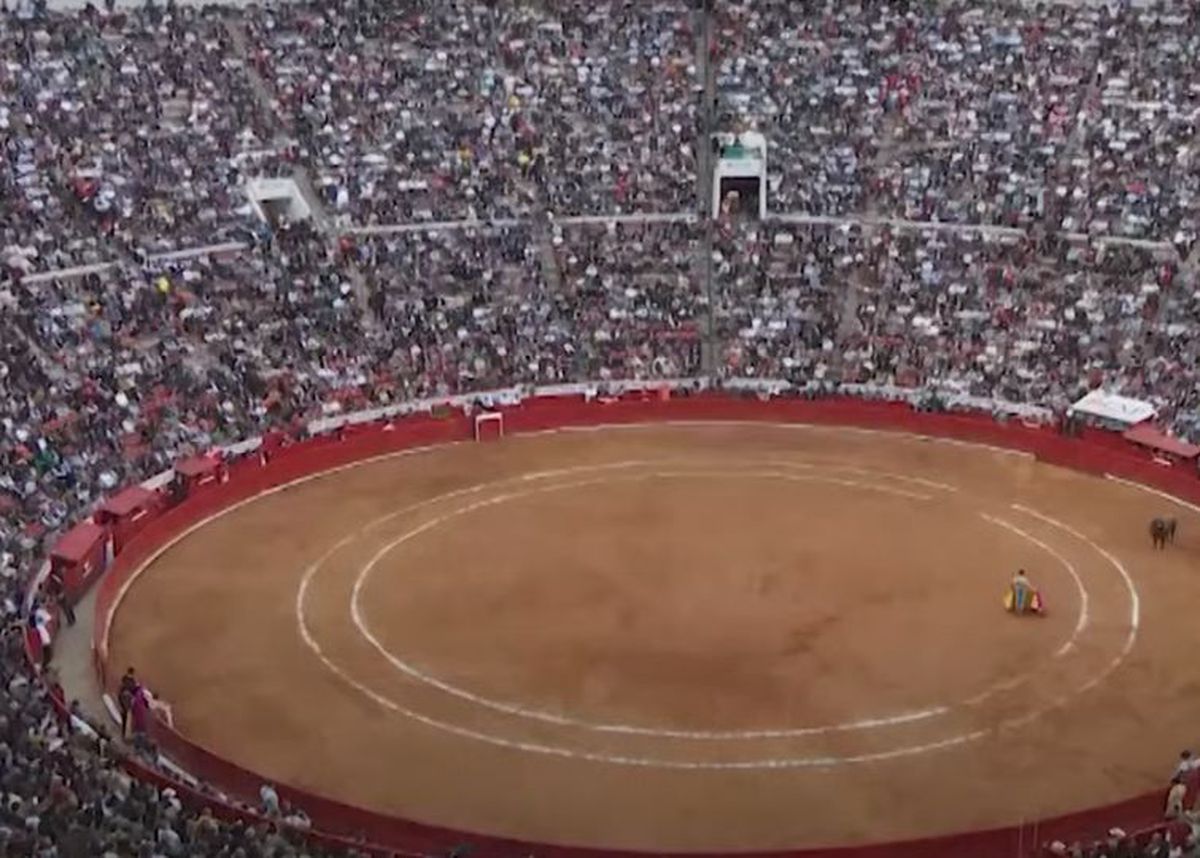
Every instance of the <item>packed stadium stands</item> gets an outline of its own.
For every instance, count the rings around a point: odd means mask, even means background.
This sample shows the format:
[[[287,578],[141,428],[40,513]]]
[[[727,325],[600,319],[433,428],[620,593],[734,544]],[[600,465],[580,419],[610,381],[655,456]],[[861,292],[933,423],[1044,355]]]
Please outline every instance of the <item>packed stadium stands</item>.
[[[1061,409],[1095,386],[1147,399],[1174,434],[1200,441],[1200,353],[1196,242],[1200,205],[1200,8],[1193,3],[817,2],[714,0],[711,12],[679,0],[472,4],[460,0],[343,0],[228,9],[177,5],[56,13],[24,1],[0,13],[0,594],[6,625],[0,661],[0,856],[318,856],[299,811],[266,809],[248,822],[225,822],[123,772],[119,748],[77,716],[63,720],[24,660],[23,588],[54,537],[114,488],[160,472],[179,456],[354,408],[512,384],[614,378],[781,378],[833,389],[846,382],[937,389]],[[712,221],[704,208],[712,132],[760,129],[770,143],[772,219]],[[267,227],[242,188],[253,177],[294,177],[324,218]],[[1070,855],[1198,855],[1147,837],[1144,847],[1096,845]]]

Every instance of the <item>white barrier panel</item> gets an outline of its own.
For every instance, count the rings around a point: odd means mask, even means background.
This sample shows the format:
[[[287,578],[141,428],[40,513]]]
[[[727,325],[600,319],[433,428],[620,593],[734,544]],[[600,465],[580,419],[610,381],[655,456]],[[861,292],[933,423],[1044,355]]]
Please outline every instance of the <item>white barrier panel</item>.
[[[715,378],[700,376],[668,379],[627,379],[571,383],[541,386],[518,386],[469,394],[421,399],[312,420],[305,426],[310,435],[326,434],[345,426],[366,424],[419,413],[430,413],[436,408],[470,409],[476,402],[487,408],[519,405],[526,398],[578,396],[590,401],[605,396],[616,396],[630,392],[663,390],[698,392],[714,389],[755,393],[768,397],[796,394],[848,395],[861,398],[921,404],[935,393],[949,409],[973,410],[1044,423],[1051,423],[1055,417],[1051,410],[1039,406],[971,396],[936,388],[905,388],[882,385],[833,385],[816,382],[796,384],[783,379]],[[259,449],[263,443],[260,436],[216,448],[226,456],[239,456]],[[141,486],[155,492],[169,485],[174,475],[173,469],[168,469],[142,482]]]
[[[152,254],[146,256],[147,264],[151,265],[158,263],[178,261],[199,257],[242,252],[250,246],[242,242],[227,242],[223,243]],[[22,277],[22,284],[33,284],[81,277],[94,273],[102,273],[117,265],[115,261],[111,261],[28,274]]]
[[[1104,421],[1121,425],[1125,429],[1153,418],[1157,412],[1153,405],[1145,401],[1106,392],[1102,390],[1093,390],[1072,405],[1068,412],[1072,414],[1081,414]]]
[[[916,405],[926,401],[935,393],[947,407],[975,410],[1051,423],[1054,415],[1048,408],[966,395],[957,392],[930,388],[906,388],[876,385],[831,385],[814,382],[795,384],[786,380],[735,378],[716,380],[709,377],[686,378],[595,381],[544,386],[518,386],[496,390],[416,400],[385,407],[316,419],[307,424],[308,433],[315,435],[335,431],[344,426],[375,422],[416,413],[431,413],[435,408],[470,409],[476,402],[487,408],[518,405],[527,398],[559,396],[580,396],[590,400],[608,395],[615,396],[635,391],[676,390],[700,391],[712,389],[753,392],[768,396],[778,396],[793,393],[847,395],[867,399],[901,401]]]
[[[778,379],[760,379],[732,378],[721,382],[723,389],[751,391],[770,396],[798,393],[853,396],[864,399],[904,402],[914,405],[926,403],[934,395],[949,409],[979,411],[1001,416],[1010,416],[1042,423],[1052,422],[1055,414],[1049,409],[1034,405],[967,395],[957,391],[940,387],[908,388],[888,385],[846,384],[834,385],[815,381],[797,384]]]
[[[840,217],[811,215],[803,213],[769,213],[763,220],[770,222],[810,225],[853,226],[887,226],[898,230],[976,233],[1001,241],[1014,242],[1027,237],[1027,231],[1021,228],[869,217]],[[529,217],[489,220],[457,220],[346,227],[344,233],[365,236],[466,229],[485,231],[533,224]],[[559,225],[617,223],[698,223],[698,216],[690,212],[675,212],[552,217],[552,223]],[[1100,234],[1062,233],[1068,240],[1080,242],[1094,241],[1098,246],[1133,246],[1168,256],[1178,257],[1175,247],[1168,242]],[[164,262],[245,250],[249,246],[239,241],[148,255],[148,262]],[[89,273],[106,271],[117,263],[111,261],[25,275],[23,282],[30,284],[82,276]]]

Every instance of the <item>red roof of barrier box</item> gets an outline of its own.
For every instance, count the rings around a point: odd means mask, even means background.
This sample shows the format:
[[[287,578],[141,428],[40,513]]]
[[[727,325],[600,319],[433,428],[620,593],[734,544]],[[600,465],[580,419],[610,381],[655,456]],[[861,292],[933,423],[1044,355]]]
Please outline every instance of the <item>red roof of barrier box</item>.
[[[103,542],[107,535],[107,529],[88,520],[77,525],[65,533],[57,542],[51,552],[52,557],[70,563],[77,563],[87,558],[99,542]]]
[[[132,485],[105,500],[97,509],[118,518],[124,518],[154,503],[157,496],[154,492],[139,485]]]
[[[197,477],[215,473],[219,468],[219,463],[214,459],[204,456],[194,456],[182,460],[175,464],[174,469],[177,474],[187,477]]]
[[[1141,424],[1130,429],[1122,435],[1128,441],[1184,459],[1194,459],[1200,456],[1200,447],[1180,440],[1165,434],[1149,424]]]

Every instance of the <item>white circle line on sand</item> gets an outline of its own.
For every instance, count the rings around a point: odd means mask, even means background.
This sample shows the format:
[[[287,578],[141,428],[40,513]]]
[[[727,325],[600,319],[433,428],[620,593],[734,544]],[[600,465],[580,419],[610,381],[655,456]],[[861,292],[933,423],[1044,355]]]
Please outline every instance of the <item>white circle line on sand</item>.
[[[817,469],[877,478],[883,478],[905,482],[944,492],[958,492],[957,487],[949,484],[918,477],[887,471],[842,465],[833,463],[825,464],[818,462],[812,462],[781,460],[772,459],[765,462],[765,464],[778,467],[812,470]]]
[[[1159,497],[1165,500],[1195,513],[1200,513],[1200,507],[1194,504],[1147,485],[1106,473],[1105,478],[1110,481],[1136,489]]]
[[[1135,585],[1120,561],[1082,534],[1067,525],[1028,507],[1013,503],[1013,508],[1038,518],[1075,536],[1088,544],[1108,559],[1120,573],[1131,594],[1131,632],[1120,655],[1100,674],[1068,694],[1059,696],[1048,704],[1024,715],[1006,719],[993,727],[955,735],[941,740],[866,754],[834,757],[771,758],[729,761],[683,761],[575,750],[558,746],[515,740],[445,722],[415,711],[365,685],[343,670],[326,655],[307,627],[303,606],[307,589],[323,562],[353,540],[353,536],[344,538],[307,569],[297,593],[296,614],[301,634],[305,642],[327,669],[344,682],[381,706],[431,728],[506,749],[574,760],[624,766],[687,770],[760,770],[806,768],[829,769],[844,765],[878,762],[929,753],[974,742],[986,736],[1022,728],[1053,709],[1063,706],[1072,698],[1096,686],[1114,670],[1133,647],[1139,620],[1140,602]]]
[[[387,553],[410,539],[459,515],[501,502],[516,499],[525,495],[580,487],[612,480],[602,479],[551,486],[529,492],[508,494],[452,511],[401,536],[378,551],[361,570],[356,580],[351,603],[352,619],[362,635],[394,667],[412,678],[475,704],[510,715],[540,720],[557,725],[611,733],[697,740],[743,740],[796,737],[895,726],[933,718],[949,712],[953,706],[940,706],[896,715],[816,727],[726,731],[689,731],[592,722],[486,698],[445,682],[399,658],[385,648],[368,629],[359,605],[361,590],[372,569]],[[980,512],[980,516],[989,522],[1006,529],[1047,552],[1064,566],[1073,579],[1079,593],[1080,608],[1073,634],[1051,657],[1062,657],[1070,652],[1089,621],[1089,596],[1086,586],[1073,565],[1057,551],[1041,540],[1006,520]],[[1019,676],[1007,678],[960,702],[961,706],[976,706],[998,693],[1012,690],[1030,680],[1034,671]],[[634,477],[640,479],[650,476],[780,476],[772,472],[709,471],[690,471],[677,474],[660,472]]]
[[[227,515],[258,501],[301,485],[364,466],[425,453],[447,450],[471,442],[464,440],[450,440],[434,444],[417,446],[381,453],[300,476],[233,503],[197,520],[159,546],[134,569],[119,588],[104,618],[99,651],[107,659],[113,621],[122,603],[139,578],[170,549],[203,528]],[[661,427],[688,428],[747,426],[768,427],[779,429],[799,429],[836,431],[839,427],[832,425],[749,420],[745,421],[693,421],[683,420],[653,421],[642,423],[596,424],[580,427],[562,427],[519,433],[505,437],[510,439],[591,430]],[[855,427],[843,427],[845,431],[858,434],[889,435],[905,439],[972,447],[987,451],[1033,458],[1029,453],[984,444],[910,432],[893,432]]]
[[[1090,603],[1089,592],[1083,579],[1073,564],[1053,547],[1019,527],[1002,518],[985,513],[979,513],[984,519],[1015,534],[1041,549],[1055,559],[1064,567],[1074,582],[1079,598],[1079,609],[1076,624],[1070,637],[1053,656],[1059,657],[1068,653],[1073,649],[1078,638],[1086,628],[1090,619],[1089,607]]]
[[[558,433],[584,433],[608,430],[633,430],[660,427],[753,427],[757,426],[774,428],[815,432],[831,432],[893,437],[912,441],[931,442],[982,450],[1003,455],[1034,460],[1034,454],[1027,451],[1002,447],[985,443],[911,432],[831,424],[798,422],[792,423],[750,420],[666,420],[635,423],[605,423],[574,426],[564,426],[518,433],[505,438],[526,438]]]
[[[642,422],[626,422],[622,424],[589,424],[585,426],[556,426],[530,432],[519,432],[504,438],[532,438],[558,432],[596,432],[608,430],[644,430],[658,426],[709,426],[724,427],[743,426],[747,427],[762,426],[809,432],[828,432],[879,435],[890,437],[960,446],[1023,458],[1037,458],[1031,452],[969,440],[911,432],[887,430],[877,430],[863,426],[841,426],[837,424],[810,424],[806,422],[777,422],[770,420],[650,420]]]
[[[831,769],[839,766],[878,762],[929,753],[974,742],[986,736],[1024,727],[1048,711],[1066,704],[1072,697],[1095,686],[1117,666],[1122,655],[1100,676],[1094,678],[1070,694],[1060,696],[1049,704],[1025,715],[1008,719],[991,728],[958,734],[945,739],[860,755],[709,761],[675,760],[585,751],[540,743],[517,740],[463,727],[417,712],[378,692],[351,676],[327,656],[308,628],[303,607],[311,581],[325,561],[354,540],[356,534],[343,538],[306,569],[296,596],[296,615],[300,632],[306,644],[326,668],[346,684],[382,707],[430,728],[505,749],[578,761],[635,767],[683,770],[771,770],[804,768]],[[1133,582],[1116,559],[1068,526],[1056,521],[1058,526],[1084,540],[1110,558],[1131,587]],[[1055,520],[1014,503],[1014,508],[1051,522]],[[1137,613],[1136,591],[1132,591],[1135,601],[1133,612],[1135,630]],[[1132,639],[1126,643],[1125,654],[1132,648]],[[454,494],[462,494],[470,490],[460,490]],[[441,499],[428,500],[425,505]]]
[[[281,484],[264,489],[256,494],[236,501],[194,522],[160,545],[135,568],[121,585],[104,617],[99,650],[102,656],[107,659],[110,637],[115,616],[128,593],[144,573],[167,552],[198,531],[230,514],[261,500],[284,492],[292,488],[349,470],[395,458],[401,458],[454,447],[467,441],[449,441],[442,444],[418,446],[376,455],[297,477]]]
[[[448,449],[467,442],[448,441],[443,443],[387,452],[298,477],[222,508],[198,520],[159,546],[131,572],[119,589],[104,619],[100,651],[107,656],[114,617],[134,584],[150,567],[173,547],[211,523],[254,502],[303,484],[362,466],[421,453]],[[297,591],[296,613],[304,640],[325,667],[353,688],[383,706],[427,725],[460,735],[512,748],[514,743],[459,728],[429,719],[385,699],[347,674],[325,656],[309,633],[302,614],[303,596],[311,579],[307,574]],[[848,431],[863,434],[893,435],[902,438],[949,444],[1032,459],[1032,454],[993,446],[913,433],[843,427]],[[762,426],[793,429],[836,430],[837,426],[756,421],[653,421],[642,426]],[[980,730],[940,742],[888,752],[877,760],[918,754],[975,741],[988,734],[989,730]],[[813,762],[788,766],[784,760],[782,765],[739,765],[735,768],[780,768],[817,767]],[[555,431],[570,431],[570,426],[536,433],[520,433],[510,437],[519,438],[534,434],[551,434]],[[627,428],[630,424],[600,424],[591,428]],[[591,755],[596,762],[619,762],[604,755]],[[548,749],[545,753],[571,757],[573,752],[561,753],[562,749]],[[861,757],[846,758],[848,762],[858,763],[872,761]],[[320,567],[314,566],[309,569],[314,572]],[[1005,721],[999,728],[1009,726]],[[701,764],[694,768],[708,768]]]
[[[1082,578],[1073,565],[1063,555],[1043,541],[1008,521],[984,512],[978,512],[979,516],[990,523],[1007,530],[1040,548],[1058,561],[1066,570],[1072,578],[1079,594],[1080,606],[1076,624],[1071,635],[1053,654],[1051,658],[1061,658],[1073,651],[1078,639],[1089,623],[1089,594]],[[981,692],[963,700],[961,706],[977,706],[999,693],[1011,691],[1029,681],[1037,671],[1036,667],[1026,673],[998,681]]]
[[[699,771],[704,770],[772,770],[805,768],[830,769],[839,766],[883,761],[928,753],[973,742],[988,734],[988,730],[978,730],[935,741],[866,754],[835,757],[768,758],[725,761],[688,761],[584,751],[552,745],[512,739],[460,726],[416,711],[375,690],[355,678],[328,657],[308,627],[303,607],[310,584],[322,564],[357,537],[350,535],[336,543],[306,569],[296,596],[296,614],[300,633],[304,642],[327,670],[351,688],[381,707],[432,729],[513,751],[536,754],[570,760],[633,767]]]
[[[314,564],[308,568],[297,594],[297,604],[301,635],[307,645],[325,667],[347,685],[382,707],[432,729],[513,751],[550,756],[569,760],[635,767],[686,770],[758,770],[808,768],[833,768],[841,765],[866,763],[917,755],[968,743],[980,739],[988,733],[983,730],[958,735],[942,740],[869,754],[843,757],[770,758],[727,761],[700,761],[672,760],[584,751],[540,743],[521,741],[463,727],[420,713],[376,691],[353,677],[329,658],[312,635],[299,608],[304,599],[311,577],[318,567]],[[327,556],[332,556],[335,549],[330,549]]]
[[[802,475],[778,471],[657,471],[618,477],[608,476],[547,486],[518,492],[509,492],[471,503],[433,518],[405,532],[384,545],[360,568],[352,589],[350,611],[353,624],[366,641],[397,670],[411,678],[475,705],[505,714],[562,726],[604,733],[696,740],[748,740],[797,737],[895,726],[936,717],[948,710],[943,706],[893,715],[811,727],[746,730],[681,730],[595,722],[488,698],[441,680],[389,651],[370,629],[361,609],[361,594],[376,566],[390,552],[421,534],[474,511],[525,497],[621,481],[639,481],[657,478],[722,477],[740,478],[758,477],[800,482],[820,482],[865,489],[917,500],[930,500],[928,496],[889,487],[806,474]]]
[[[506,749],[581,761],[628,766],[688,770],[759,770],[805,768],[828,769],[843,765],[868,763],[919,755],[969,743],[990,735],[1022,727],[1049,711],[1065,704],[1073,696],[1099,684],[1119,663],[1120,657],[1101,675],[1089,681],[1075,691],[1025,715],[1007,719],[990,728],[955,735],[946,739],[866,754],[837,757],[772,758],[731,761],[685,761],[583,751],[544,744],[520,741],[452,724],[415,711],[378,692],[351,676],[325,654],[307,626],[304,608],[306,594],[313,578],[327,559],[354,539],[351,535],[334,546],[306,570],[297,593],[295,612],[302,639],[323,665],[343,682],[380,706],[431,728]],[[412,506],[426,506],[444,499],[440,496]],[[462,495],[481,487],[473,487],[447,494]],[[1126,642],[1125,653],[1133,647],[1131,640]],[[393,517],[399,513],[390,513],[383,518]],[[1132,587],[1132,582],[1125,573],[1127,583]],[[1135,602],[1134,610],[1135,626],[1137,611]],[[1014,503],[1014,508],[1027,511]],[[1028,511],[1040,518],[1040,513]],[[1057,524],[1077,534],[1065,525]]]
[[[1138,635],[1140,624],[1140,596],[1134,580],[1122,562],[1110,552],[1073,527],[1052,517],[1024,505],[1014,503],[1011,508],[1038,519],[1075,537],[1092,548],[1096,552],[1106,559],[1119,575],[1128,593],[1130,605],[1129,628],[1123,647],[1116,657],[1101,672],[1078,688],[1075,693],[1082,693],[1097,686],[1116,670],[1133,649]]]
[[[628,459],[613,462],[539,470],[453,490],[402,507],[385,513],[370,521],[359,530],[362,534],[382,525],[389,521],[428,506],[457,497],[515,483],[525,483],[578,474],[622,470],[638,467],[684,467],[707,468],[712,465],[712,461],[691,459]],[[930,496],[875,485],[874,490],[929,501]],[[916,484],[940,485],[912,477],[891,473],[881,474],[894,479],[908,480]],[[872,471],[836,466],[828,469],[856,473],[869,476],[875,475]],[[790,462],[777,465],[793,468],[825,467],[801,462]],[[745,459],[739,464],[761,466],[765,463]]]

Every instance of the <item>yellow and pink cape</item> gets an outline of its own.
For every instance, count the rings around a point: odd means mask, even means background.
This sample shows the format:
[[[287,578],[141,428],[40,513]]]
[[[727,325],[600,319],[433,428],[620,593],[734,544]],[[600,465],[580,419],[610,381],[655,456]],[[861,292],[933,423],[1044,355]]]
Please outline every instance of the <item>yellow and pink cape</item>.
[[[1010,585],[1003,600],[1005,609],[1013,614],[1043,614],[1045,610],[1044,602],[1039,591],[1031,587],[1018,587]]]

